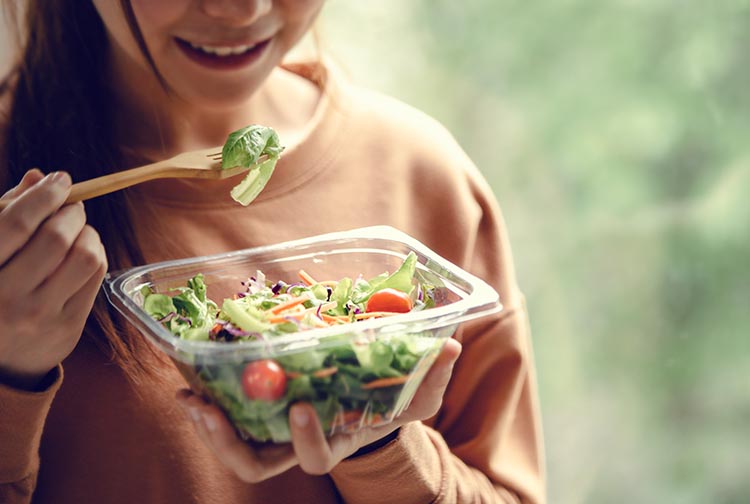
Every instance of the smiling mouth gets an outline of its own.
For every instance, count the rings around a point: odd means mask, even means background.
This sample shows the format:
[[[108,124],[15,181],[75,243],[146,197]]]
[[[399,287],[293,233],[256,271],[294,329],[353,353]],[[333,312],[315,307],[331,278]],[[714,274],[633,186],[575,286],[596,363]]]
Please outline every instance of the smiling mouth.
[[[232,55],[237,55],[245,53],[257,47],[259,44],[233,46],[219,46],[201,45],[188,42],[193,49],[199,50],[207,54],[215,55],[220,57],[224,57]]]
[[[259,58],[271,41],[271,38],[254,44],[244,45],[234,45],[230,46],[220,45],[199,44],[187,41],[179,38],[174,38],[178,46],[186,56],[193,61],[203,66],[216,69],[231,69],[241,67],[249,64]]]

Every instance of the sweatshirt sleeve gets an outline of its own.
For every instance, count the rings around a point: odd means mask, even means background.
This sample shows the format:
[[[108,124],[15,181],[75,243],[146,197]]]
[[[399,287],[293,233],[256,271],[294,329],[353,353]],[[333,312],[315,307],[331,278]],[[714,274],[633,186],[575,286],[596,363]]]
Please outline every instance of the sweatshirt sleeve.
[[[0,502],[9,504],[26,503],[31,501],[39,468],[39,450],[43,428],[51,403],[62,382],[62,367],[58,365],[48,387],[39,392],[28,392],[9,387],[0,383]]]
[[[435,417],[403,427],[397,439],[380,449],[363,456],[344,460],[330,474],[345,501],[352,504],[384,502],[415,503],[513,503],[536,504],[545,502],[545,479],[541,427],[529,326],[524,299],[517,286],[508,242],[499,209],[489,188],[477,174],[468,173],[473,180],[471,201],[462,203],[463,208],[474,207],[474,225],[459,239],[453,240],[461,249],[450,249],[447,257],[489,283],[498,291],[504,309],[500,313],[462,325],[454,337],[462,343],[463,351],[457,362],[440,410]],[[450,211],[460,215],[460,207]]]

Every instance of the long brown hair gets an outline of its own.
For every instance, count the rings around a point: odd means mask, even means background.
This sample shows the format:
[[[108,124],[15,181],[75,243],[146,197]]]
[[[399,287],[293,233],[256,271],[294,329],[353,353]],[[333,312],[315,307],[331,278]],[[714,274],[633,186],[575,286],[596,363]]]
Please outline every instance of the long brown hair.
[[[123,157],[115,138],[111,105],[113,101],[107,82],[107,64],[108,41],[104,26],[91,1],[69,0],[28,0],[22,28],[17,34],[20,45],[19,59],[0,85],[1,94],[11,93],[9,116],[6,120],[5,149],[5,168],[0,183],[5,189],[16,184],[29,168],[38,167],[46,172],[58,170],[68,171],[76,181],[103,175],[123,168]],[[83,337],[90,337],[108,358],[122,367],[132,379],[144,371],[153,371],[144,362],[153,362],[141,352],[153,353],[151,347],[125,323],[100,294],[88,321]],[[127,195],[117,192],[86,202],[88,221],[99,233],[107,251],[110,271],[144,263],[131,222]],[[121,0],[121,5],[132,32],[147,60],[156,71],[128,0]],[[6,17],[18,20],[14,5],[6,1]]]

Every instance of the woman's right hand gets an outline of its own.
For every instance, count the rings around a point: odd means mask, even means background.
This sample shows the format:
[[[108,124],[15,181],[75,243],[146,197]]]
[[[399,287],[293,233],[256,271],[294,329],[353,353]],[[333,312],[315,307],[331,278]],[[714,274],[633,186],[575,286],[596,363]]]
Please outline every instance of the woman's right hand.
[[[34,389],[53,368],[72,352],[80,337],[107,268],[106,255],[97,232],[87,224],[83,203],[63,204],[70,193],[71,179],[67,173],[57,171],[45,177],[37,169],[27,172],[20,183],[0,198],[11,202],[0,213],[0,330],[0,381],[25,389]]]

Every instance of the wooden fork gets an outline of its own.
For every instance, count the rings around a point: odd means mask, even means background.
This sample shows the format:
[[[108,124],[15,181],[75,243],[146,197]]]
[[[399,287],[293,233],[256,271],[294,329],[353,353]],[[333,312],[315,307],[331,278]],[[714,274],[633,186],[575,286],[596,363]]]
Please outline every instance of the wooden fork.
[[[116,191],[146,181],[164,178],[191,178],[222,179],[234,176],[251,168],[241,166],[225,169],[221,169],[221,148],[215,147],[208,149],[188,152],[180,154],[169,159],[91,179],[73,184],[71,192],[65,203],[71,203],[89,199]],[[11,201],[0,201],[0,210],[4,209]],[[261,157],[260,162],[265,158]]]

